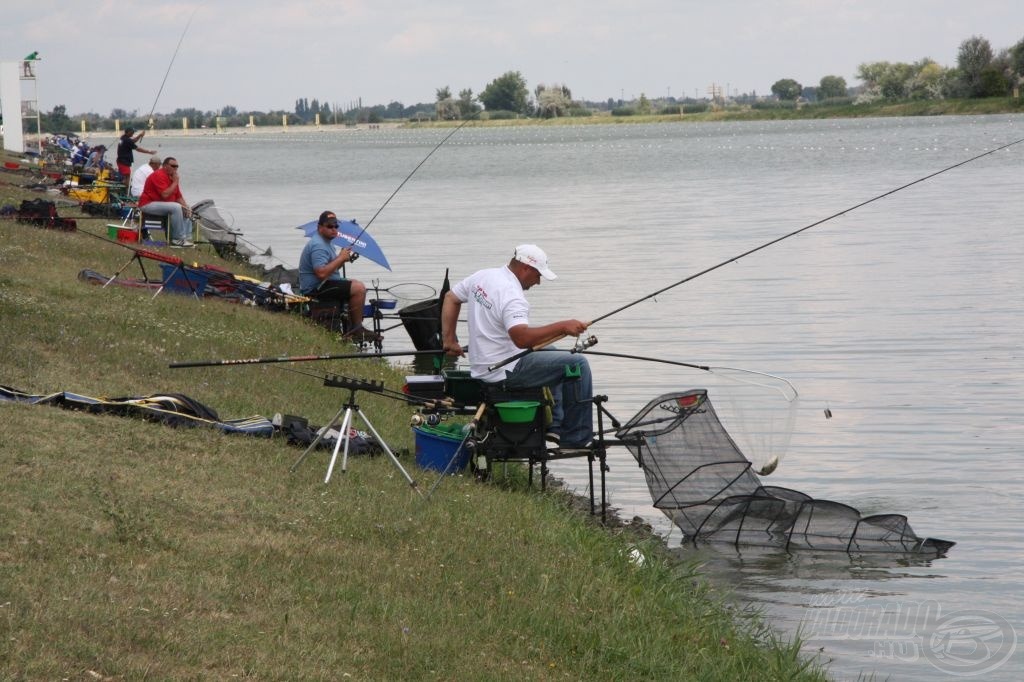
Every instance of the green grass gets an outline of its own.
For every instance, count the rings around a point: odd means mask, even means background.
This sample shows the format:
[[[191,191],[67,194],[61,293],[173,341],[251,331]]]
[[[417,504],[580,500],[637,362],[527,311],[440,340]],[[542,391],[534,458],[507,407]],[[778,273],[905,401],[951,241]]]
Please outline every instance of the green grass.
[[[732,680],[823,679],[823,673],[798,655],[798,643],[779,641],[763,621],[745,614],[700,578],[698,567],[666,559],[659,542],[618,527],[603,527],[576,511],[567,495],[476,483],[471,477],[450,477],[428,503],[418,497],[387,458],[355,458],[325,486],[326,453],[316,453],[290,474],[300,451],[278,439],[257,439],[40,406],[0,404],[0,481],[0,679],[167,679]],[[170,370],[169,361],[348,351],[338,339],[298,318],[225,303],[91,285],[76,279],[83,267],[109,274],[131,256],[127,250],[79,233],[60,233],[0,220],[0,383],[39,394],[63,390],[108,397],[178,390],[206,403],[226,418],[284,412],[326,422],[346,395],[277,365]],[[360,403],[393,448],[411,447],[408,405],[360,393]],[[397,389],[405,372],[373,360],[302,364],[298,369],[378,379]],[[436,480],[404,456],[402,460],[424,490]],[[0,206],[29,195],[2,183]],[[105,221],[81,220],[79,229],[102,233]],[[219,262],[207,252],[189,253],[201,262]],[[633,547],[646,557],[642,566],[629,559]],[[0,172],[0,181],[17,182],[18,174]]]

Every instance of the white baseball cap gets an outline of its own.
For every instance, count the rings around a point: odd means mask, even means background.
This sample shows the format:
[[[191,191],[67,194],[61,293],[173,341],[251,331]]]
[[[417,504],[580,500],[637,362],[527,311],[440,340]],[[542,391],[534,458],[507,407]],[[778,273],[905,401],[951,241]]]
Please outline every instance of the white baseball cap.
[[[552,280],[557,279],[557,275],[548,268],[548,258],[545,252],[537,246],[532,244],[518,245],[515,250],[514,259],[535,268],[545,279]]]

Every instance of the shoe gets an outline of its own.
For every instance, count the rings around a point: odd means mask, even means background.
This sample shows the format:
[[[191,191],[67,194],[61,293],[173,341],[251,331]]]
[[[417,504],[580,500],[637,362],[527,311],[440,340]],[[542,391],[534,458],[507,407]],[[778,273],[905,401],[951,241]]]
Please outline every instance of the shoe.
[[[171,248],[192,248],[196,245],[192,241],[185,239],[183,240],[171,240],[170,245]]]
[[[345,340],[362,343],[363,342],[379,342],[383,341],[383,337],[364,327],[358,327],[344,334],[342,338]]]
[[[547,442],[552,444],[556,447],[558,447],[560,442],[560,437],[559,433],[552,431],[547,431],[545,434],[545,439]]]

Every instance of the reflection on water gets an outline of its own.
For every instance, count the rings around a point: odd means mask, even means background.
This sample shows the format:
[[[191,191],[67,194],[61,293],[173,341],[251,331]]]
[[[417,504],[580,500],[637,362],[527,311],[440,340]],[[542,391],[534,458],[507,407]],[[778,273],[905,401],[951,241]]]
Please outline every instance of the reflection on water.
[[[716,583],[734,589],[743,586],[745,594],[763,602],[787,603],[782,597],[788,592],[794,592],[801,597],[832,591],[817,583],[836,580],[851,580],[881,582],[907,577],[924,578],[942,578],[941,573],[902,572],[902,568],[927,569],[940,559],[915,553],[873,553],[817,552],[809,550],[790,552],[777,548],[741,547],[725,543],[687,543],[670,551],[680,559],[701,561],[716,577]],[[794,579],[804,581],[797,585],[786,585]],[[872,590],[876,594],[885,594],[880,586]]]
[[[791,635],[824,610],[851,619],[895,612],[911,620],[935,603],[944,615],[972,608],[1024,630],[1021,522],[1024,510],[1024,244],[1020,211],[1024,150],[1014,147],[915,185],[615,314],[592,328],[603,350],[768,372],[791,380],[802,396],[788,455],[769,482],[876,513],[903,513],[918,533],[957,541],[947,558],[918,564],[912,560],[700,549],[713,580],[763,607],[771,620]],[[749,249],[1022,135],[1024,116],[1007,116],[703,124],[462,129],[425,163],[369,228],[394,267],[393,274],[360,260],[351,273],[365,281],[440,283],[447,268],[453,280],[506,261],[517,243],[537,242],[548,252],[559,278],[529,292],[537,324],[565,317],[592,319]],[[379,130],[317,135],[227,136],[161,140],[162,151],[181,158],[184,193],[192,202],[210,196],[255,243],[271,245],[275,254],[293,266],[305,240],[294,228],[328,208],[365,222],[448,131]],[[930,679],[953,672],[954,652],[925,647],[949,622],[923,616],[898,628],[819,633],[807,646],[824,646],[833,672],[844,680],[865,672],[901,679]],[[593,359],[596,390],[609,396],[608,409],[624,422],[657,394],[706,386],[707,373],[615,358]],[[628,517],[639,515],[675,544],[679,534],[652,506],[641,470],[623,449],[609,453],[611,501]],[[1016,679],[1024,664],[1024,646],[1008,662],[984,673],[984,679]],[[567,461],[556,470],[581,490],[586,486],[586,466]],[[411,347],[401,328],[386,334],[386,351]]]

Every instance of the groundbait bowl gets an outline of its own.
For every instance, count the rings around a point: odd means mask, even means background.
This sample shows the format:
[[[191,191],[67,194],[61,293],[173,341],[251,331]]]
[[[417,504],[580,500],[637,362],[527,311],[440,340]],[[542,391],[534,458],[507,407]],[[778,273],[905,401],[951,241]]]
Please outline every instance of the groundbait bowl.
[[[534,401],[512,401],[494,404],[501,420],[507,423],[526,423],[531,421],[535,418],[537,409],[541,403]]]

